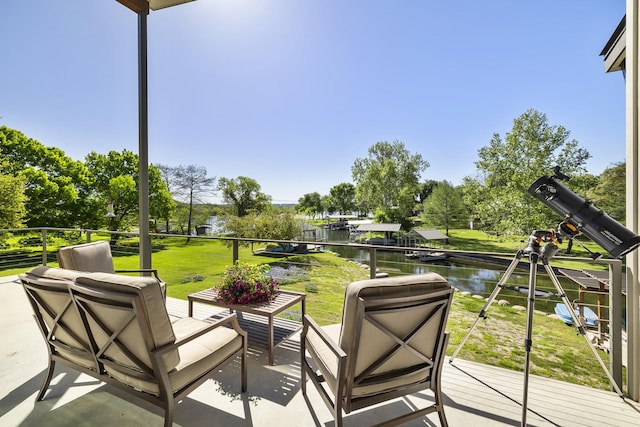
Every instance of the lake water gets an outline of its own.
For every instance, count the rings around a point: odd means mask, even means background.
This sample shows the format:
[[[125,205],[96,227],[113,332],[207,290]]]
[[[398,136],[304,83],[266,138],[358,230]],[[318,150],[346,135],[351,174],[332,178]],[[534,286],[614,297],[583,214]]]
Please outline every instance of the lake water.
[[[417,274],[429,272],[436,272],[448,280],[452,285],[460,290],[487,297],[492,293],[507,267],[498,267],[494,269],[449,261],[436,261],[427,263],[408,258],[400,251],[385,251],[377,250],[376,255],[377,267],[379,271],[386,272],[391,275],[406,274]],[[329,249],[348,259],[364,264],[369,264],[369,250],[340,246],[331,246],[329,242],[348,242],[348,231],[318,229],[316,237],[327,239]],[[524,293],[507,289],[501,289],[494,303],[501,299],[509,301],[513,305],[527,306],[528,271],[516,269],[509,279],[506,285],[525,288]],[[553,313],[555,304],[562,301],[559,297],[536,297],[535,308],[548,313]],[[554,284],[545,274],[538,273],[536,283],[536,290],[558,294]],[[571,301],[578,298],[578,287],[569,279],[559,276],[560,283]]]

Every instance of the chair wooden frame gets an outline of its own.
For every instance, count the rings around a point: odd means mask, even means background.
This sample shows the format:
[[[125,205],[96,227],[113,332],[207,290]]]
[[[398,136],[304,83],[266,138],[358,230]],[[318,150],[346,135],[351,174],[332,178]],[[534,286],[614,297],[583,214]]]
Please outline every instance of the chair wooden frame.
[[[342,412],[348,413],[386,401],[418,392],[427,389],[433,391],[435,403],[425,408],[417,410],[383,422],[377,425],[384,426],[395,425],[437,411],[442,426],[447,426],[441,390],[441,372],[449,334],[444,331],[454,289],[450,288],[429,293],[412,295],[357,298],[357,320],[351,342],[345,347],[353,349],[349,355],[309,316],[305,316],[301,340],[301,388],[305,395],[307,374],[333,414],[336,426],[342,426]],[[361,329],[365,321],[395,342],[395,346],[379,354],[360,374],[356,374]],[[428,314],[411,328],[410,332],[402,336],[397,335],[375,319],[378,314],[401,313],[415,309],[419,306],[428,307]],[[318,372],[318,366],[311,363],[317,355],[316,349],[309,347],[314,344],[306,338],[312,330],[331,353],[337,362],[335,376],[332,380],[335,385],[333,392],[327,384],[326,372]],[[422,371],[428,372],[422,380],[416,383],[385,390],[381,392],[368,395],[353,395],[354,388],[371,385],[380,385],[405,375],[413,375]],[[420,361],[396,371],[375,374],[376,369],[395,355],[401,349],[408,350]],[[438,322],[433,354],[424,354],[411,342],[418,333],[434,322]]]

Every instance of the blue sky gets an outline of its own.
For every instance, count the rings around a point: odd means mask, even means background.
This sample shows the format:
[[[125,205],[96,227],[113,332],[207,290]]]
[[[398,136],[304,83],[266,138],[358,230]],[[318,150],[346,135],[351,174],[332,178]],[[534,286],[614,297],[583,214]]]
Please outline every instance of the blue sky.
[[[463,177],[474,174],[478,149],[489,144],[493,134],[510,132],[514,119],[531,107],[547,115],[550,125],[562,125],[593,156],[586,167],[595,175],[625,156],[625,105],[623,73],[606,74],[600,52],[625,13],[625,0],[462,0],[452,1],[402,0],[202,0],[151,13],[148,18],[149,57],[149,161],[173,166],[193,164],[206,167],[210,176],[233,178],[243,175],[254,178],[276,202],[295,202],[305,193],[327,194],[331,186],[351,181],[351,166],[356,158],[366,157],[368,148],[378,141],[402,141],[411,153],[419,153],[431,164],[421,178],[461,183]],[[0,124],[19,130],[46,145],[59,147],[70,157],[81,160],[91,151],[138,150],[137,47],[137,16],[114,0],[1,0],[0,50],[4,59],[0,74]]]

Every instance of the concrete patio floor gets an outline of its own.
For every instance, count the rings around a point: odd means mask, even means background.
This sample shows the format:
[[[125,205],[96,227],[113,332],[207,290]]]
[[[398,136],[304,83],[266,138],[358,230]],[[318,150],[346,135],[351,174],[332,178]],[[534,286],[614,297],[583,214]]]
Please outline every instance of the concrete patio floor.
[[[163,414],[159,408],[70,369],[59,366],[44,400],[36,403],[34,399],[41,384],[46,367],[46,348],[34,321],[25,295],[17,277],[0,277],[0,379],[0,426],[162,426]],[[174,425],[181,426],[333,426],[333,418],[313,386],[309,383],[307,400],[300,391],[299,341],[297,335],[275,350],[275,366],[268,366],[266,351],[258,347],[249,349],[249,381],[247,394],[240,394],[239,362],[233,362],[179,403],[175,412]],[[456,359],[454,366],[445,361],[442,386],[445,397],[445,411],[450,426],[512,426],[521,424],[522,373]],[[528,426],[640,426],[640,403],[618,397],[615,393],[532,376],[529,382]],[[432,402],[431,394],[425,392],[344,416],[344,426],[368,426],[417,406]],[[168,308],[172,314],[187,315],[187,301],[169,299]],[[440,426],[436,414],[404,424],[410,426]],[[207,316],[201,306],[193,316]]]

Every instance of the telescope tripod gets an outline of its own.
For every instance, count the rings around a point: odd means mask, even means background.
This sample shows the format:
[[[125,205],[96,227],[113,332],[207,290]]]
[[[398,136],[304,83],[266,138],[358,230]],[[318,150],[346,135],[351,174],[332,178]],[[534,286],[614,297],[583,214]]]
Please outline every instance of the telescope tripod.
[[[544,268],[554,284],[559,296],[567,308],[579,334],[582,335],[607,376],[618,396],[623,397],[622,392],[598,353],[596,348],[586,335],[586,329],[576,314],[570,301],[560,283],[557,276],[549,264],[549,260],[557,253],[558,247],[554,242],[554,231],[535,231],[530,235],[528,246],[524,249],[519,250],[483,306],[478,316],[450,358],[449,363],[452,363],[477,325],[480,319],[485,319],[487,310],[502,289],[507,287],[506,283],[522,258],[527,254],[529,258],[529,272],[526,335],[524,342],[525,350],[524,375],[521,427],[526,426],[530,356],[532,345],[533,316],[535,303],[537,266],[540,260]],[[541,241],[548,242],[543,246],[539,245]]]

